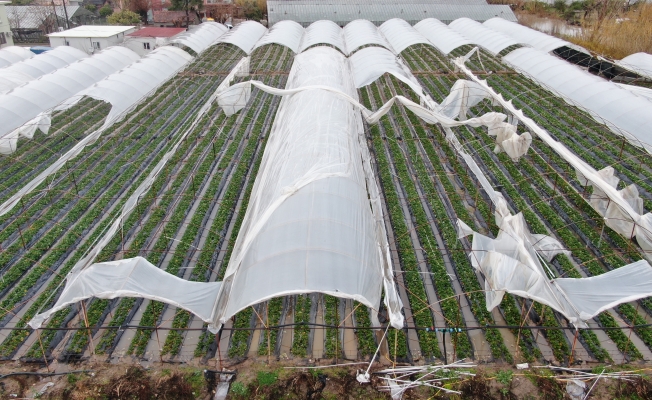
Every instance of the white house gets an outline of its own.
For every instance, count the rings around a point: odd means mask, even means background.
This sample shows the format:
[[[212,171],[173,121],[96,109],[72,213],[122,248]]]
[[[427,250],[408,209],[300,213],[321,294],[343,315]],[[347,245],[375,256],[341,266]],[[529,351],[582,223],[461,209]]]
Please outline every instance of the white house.
[[[14,42],[13,41],[8,17],[6,12],[5,5],[11,4],[11,1],[0,1],[0,48],[9,46],[13,46]]]
[[[120,44],[125,40],[125,36],[135,31],[135,26],[111,26],[89,25],[85,25],[60,32],[52,33],[48,35],[51,47],[66,46],[71,46],[90,54],[114,45]]]
[[[141,57],[158,47],[166,45],[176,36],[186,31],[185,28],[148,27],[147,27],[146,27],[126,35],[124,46],[132,50]]]

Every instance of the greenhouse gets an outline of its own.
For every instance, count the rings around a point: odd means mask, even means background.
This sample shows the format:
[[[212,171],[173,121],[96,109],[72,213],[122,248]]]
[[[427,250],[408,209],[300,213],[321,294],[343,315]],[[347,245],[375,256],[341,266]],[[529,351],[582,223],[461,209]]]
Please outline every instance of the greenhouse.
[[[8,311],[0,320],[0,356],[8,360],[94,360],[193,363],[290,360],[292,364],[360,362],[382,357],[393,363],[430,364],[455,360],[572,364],[572,360],[616,364],[652,359],[652,332],[646,323],[652,316],[652,216],[651,101],[557,57],[553,51],[570,44],[494,16],[485,19],[385,18],[317,21],[307,24],[289,17],[268,27],[250,20],[229,28],[213,21],[200,24],[143,57],[117,45],[87,57],[64,47],[25,59],[1,50],[0,108],[0,169],[5,179],[0,188],[0,307]],[[640,70],[646,63],[634,57],[620,61]]]

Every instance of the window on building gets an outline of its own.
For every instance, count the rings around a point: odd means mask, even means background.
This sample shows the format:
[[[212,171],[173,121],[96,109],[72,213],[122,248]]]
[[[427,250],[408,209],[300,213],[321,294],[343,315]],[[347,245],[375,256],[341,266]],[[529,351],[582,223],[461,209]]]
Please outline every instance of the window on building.
[[[92,42],[93,48],[99,50],[101,49],[100,42]]]
[[[7,42],[7,38],[6,40],[5,34],[4,32],[0,32],[0,45],[8,43]]]
[[[143,48],[146,50],[150,50],[150,43],[148,42],[144,42],[143,44]]]
[[[70,42],[66,40],[65,43],[66,46],[70,46]]]

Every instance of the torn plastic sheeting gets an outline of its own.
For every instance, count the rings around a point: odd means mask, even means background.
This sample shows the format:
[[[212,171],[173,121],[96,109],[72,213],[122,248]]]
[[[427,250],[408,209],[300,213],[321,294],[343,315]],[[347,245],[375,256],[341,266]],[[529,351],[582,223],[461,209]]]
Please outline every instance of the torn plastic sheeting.
[[[185,280],[161,270],[141,257],[133,258],[94,264],[83,270],[68,276],[65,287],[54,307],[44,313],[39,314],[29,321],[29,325],[34,329],[40,328],[43,322],[56,312],[68,306],[92,297],[107,299],[122,297],[141,297],[170,304],[191,312],[206,322],[210,322],[214,299],[219,291],[222,282],[196,282]]]
[[[647,53],[643,52],[638,52],[640,53],[635,53],[628,56],[619,61],[615,61],[615,64],[623,68],[645,77],[652,80],[652,54]]]
[[[561,143],[553,139],[549,133],[538,125],[530,118],[525,116],[523,112],[515,108],[511,101],[507,101],[490,87],[487,82],[476,77],[464,64],[463,58],[458,58],[454,62],[457,67],[475,82],[483,86],[488,94],[528,128],[574,168],[578,174],[578,178],[585,186],[588,181],[598,191],[589,204],[603,214],[606,224],[620,234],[628,238],[635,238],[648,257],[652,250],[652,213],[641,214],[641,208],[631,206],[639,202],[634,199],[638,196],[631,188],[624,192],[619,192],[616,188],[619,179],[613,175],[613,169],[608,167],[600,171],[596,170],[573,153]],[[600,199],[607,201],[606,207]]]

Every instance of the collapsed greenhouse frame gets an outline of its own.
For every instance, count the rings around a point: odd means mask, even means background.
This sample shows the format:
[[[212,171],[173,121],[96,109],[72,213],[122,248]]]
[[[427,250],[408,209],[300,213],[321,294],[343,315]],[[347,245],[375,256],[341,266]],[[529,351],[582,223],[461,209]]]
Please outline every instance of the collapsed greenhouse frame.
[[[431,343],[430,346],[430,353],[428,353],[428,343],[430,343],[427,338],[423,338],[421,334],[419,333],[416,340],[417,340],[419,344],[418,346],[415,344],[411,344],[411,350],[413,346],[415,348],[422,347],[420,348],[425,349],[427,350],[422,353],[425,354],[436,354],[436,348],[431,346],[433,345]],[[419,123],[414,122],[411,118],[409,114],[407,114],[401,113],[402,117],[400,118],[404,118],[406,121],[410,121],[411,122],[407,125],[410,126],[419,126]],[[456,335],[455,338],[456,343],[460,343],[460,349],[463,349],[463,345],[464,339],[460,335]],[[400,88],[402,84],[397,81],[393,81],[387,80],[388,84],[389,85],[394,87],[395,88]],[[354,311],[356,311],[356,319],[358,315],[357,310],[357,306],[355,310],[351,307],[349,307],[348,309],[349,311],[345,313],[348,314]],[[377,102],[382,99],[379,96],[376,102],[376,107],[378,107],[384,103],[384,101]],[[404,94],[408,97],[412,96],[413,95],[411,91],[413,89],[408,89],[408,91]],[[484,55],[481,57],[486,57],[484,61],[488,63],[491,59],[492,60],[490,56]],[[282,51],[277,48],[273,48],[276,49],[273,51],[278,52],[286,52],[287,55],[287,49],[285,49],[283,47],[283,51]],[[391,152],[393,148],[393,147],[390,146],[388,152],[389,150],[391,155],[392,153],[392,157],[396,157],[397,155],[396,154]],[[438,285],[434,285],[437,287],[437,291],[432,294],[438,293],[440,290],[444,290]],[[461,308],[464,318],[468,318],[468,313],[464,313],[463,308]],[[416,243],[420,240],[421,240],[420,236],[419,238],[413,238],[412,240]],[[330,338],[333,340],[332,338],[334,337],[330,336],[330,332],[326,332],[327,339]],[[248,44],[244,47],[249,49],[254,48],[250,45]],[[382,124],[381,124],[383,131],[387,131],[387,128]],[[177,321],[182,319],[175,317],[174,319],[174,323],[177,323]],[[173,338],[176,336],[172,334],[168,334],[167,337]],[[426,90],[431,93],[434,93],[430,87]],[[453,273],[458,275],[462,272],[456,272],[453,269]],[[460,300],[460,304],[456,307],[463,307],[461,304],[462,304],[462,300]],[[404,148],[403,152],[404,151],[412,151],[408,148]],[[426,184],[422,180],[419,186]],[[473,349],[477,348],[477,344],[474,343]],[[363,51],[364,49],[357,52],[354,52],[353,55]],[[279,84],[275,85],[271,85],[273,86],[280,87],[278,86],[283,87],[283,85],[277,85]],[[370,103],[369,107],[370,109],[374,109],[374,108]],[[400,131],[400,129],[396,128],[392,128],[392,130],[397,129],[395,130]],[[628,147],[628,151],[636,151],[634,150],[629,149],[629,144]],[[413,342],[416,339],[409,339],[413,341],[411,342],[409,343],[415,343]],[[380,154],[379,156],[377,152],[375,157],[380,157]],[[474,61],[473,58],[469,61],[472,63]],[[406,64],[410,64],[410,62],[406,60]],[[442,315],[448,315],[445,311]],[[435,322],[435,325],[439,325],[439,322]],[[337,343],[338,339],[334,338],[335,342]],[[419,354],[415,352],[415,353],[412,354],[412,358],[415,354]],[[625,142],[623,140],[623,147],[625,146]],[[424,151],[426,150],[416,149],[419,151]],[[423,189],[419,189],[417,185],[417,190],[425,190]],[[255,64],[255,60],[252,60],[252,63]],[[255,68],[252,68],[252,72],[254,72]],[[399,148],[403,145],[399,143]],[[187,182],[185,186],[190,186]],[[456,264],[462,261],[457,261],[455,265],[458,265]],[[250,311],[249,315],[251,316],[253,315]],[[474,318],[477,318],[479,321],[479,317],[475,316]],[[399,161],[395,159],[394,163]],[[407,190],[409,189],[405,188],[401,190]],[[446,323],[444,319],[443,324],[447,324]],[[444,57],[440,55],[437,57],[441,57],[443,58]],[[376,83],[371,86],[375,87]],[[416,168],[416,166],[412,167],[408,167],[411,168]],[[469,340],[467,337],[466,342],[467,340],[467,344]],[[385,96],[385,100],[389,99]],[[408,335],[411,335],[410,331],[409,333],[408,331]],[[518,333],[519,337],[520,337],[521,333]],[[425,88],[429,85],[424,85]],[[395,121],[390,123],[395,124]],[[399,265],[401,265],[401,262],[398,262]],[[194,179],[192,185],[194,186]],[[514,208],[518,210],[517,206]],[[340,338],[340,345],[342,341]],[[496,353],[492,351],[493,354],[497,354]],[[251,43],[251,40],[249,40],[249,43]],[[262,50],[266,50],[263,47]],[[444,67],[447,64],[443,64]],[[478,70],[482,70],[479,67]],[[382,78],[384,80],[388,78]],[[620,141],[616,142],[620,144]],[[509,163],[505,163],[506,166]],[[411,206],[409,206],[408,209],[409,210]],[[297,306],[298,304],[298,298],[297,300]],[[467,326],[472,326],[468,324],[467,324]],[[143,329],[144,334],[143,335],[146,333]],[[551,330],[552,333],[555,330]],[[617,347],[621,348],[623,347],[619,346]],[[236,347],[230,347],[233,348],[238,348]],[[600,323],[606,323],[604,322],[600,321],[602,322]],[[524,334],[523,336],[528,336]],[[568,179],[572,179],[570,178],[565,178]],[[167,338],[166,339],[166,344],[167,342]],[[391,43],[391,39],[389,42]],[[392,82],[391,84],[388,82]],[[204,157],[206,156],[204,153]],[[73,180],[76,178],[72,178]],[[430,300],[429,298],[429,302],[431,302]],[[150,331],[150,335],[151,337],[151,333]],[[553,339],[549,339],[547,340],[551,340]],[[150,342],[150,346],[151,348],[151,344]],[[210,151],[210,148],[209,150],[206,151]],[[414,56],[415,55],[411,56],[414,57]],[[481,68],[484,69],[484,67]],[[405,81],[402,82],[405,83]],[[255,97],[258,98],[258,97],[259,96]],[[472,176],[471,179],[473,179]],[[504,306],[507,307],[507,305]],[[243,319],[246,320],[246,318]],[[453,326],[455,326],[454,323]],[[471,335],[471,333],[468,334]],[[470,340],[474,340],[472,339],[470,339]],[[393,42],[392,45],[393,47]],[[409,51],[409,46],[408,49]],[[431,212],[433,211],[428,211]],[[456,213],[458,212],[457,210]],[[471,295],[466,295],[469,296]],[[477,314],[480,315],[482,314]],[[450,324],[450,319],[449,322]],[[333,330],[335,329],[330,329]],[[530,342],[531,344],[531,339]],[[88,342],[87,345],[88,347]],[[590,345],[585,345],[588,346]]]

